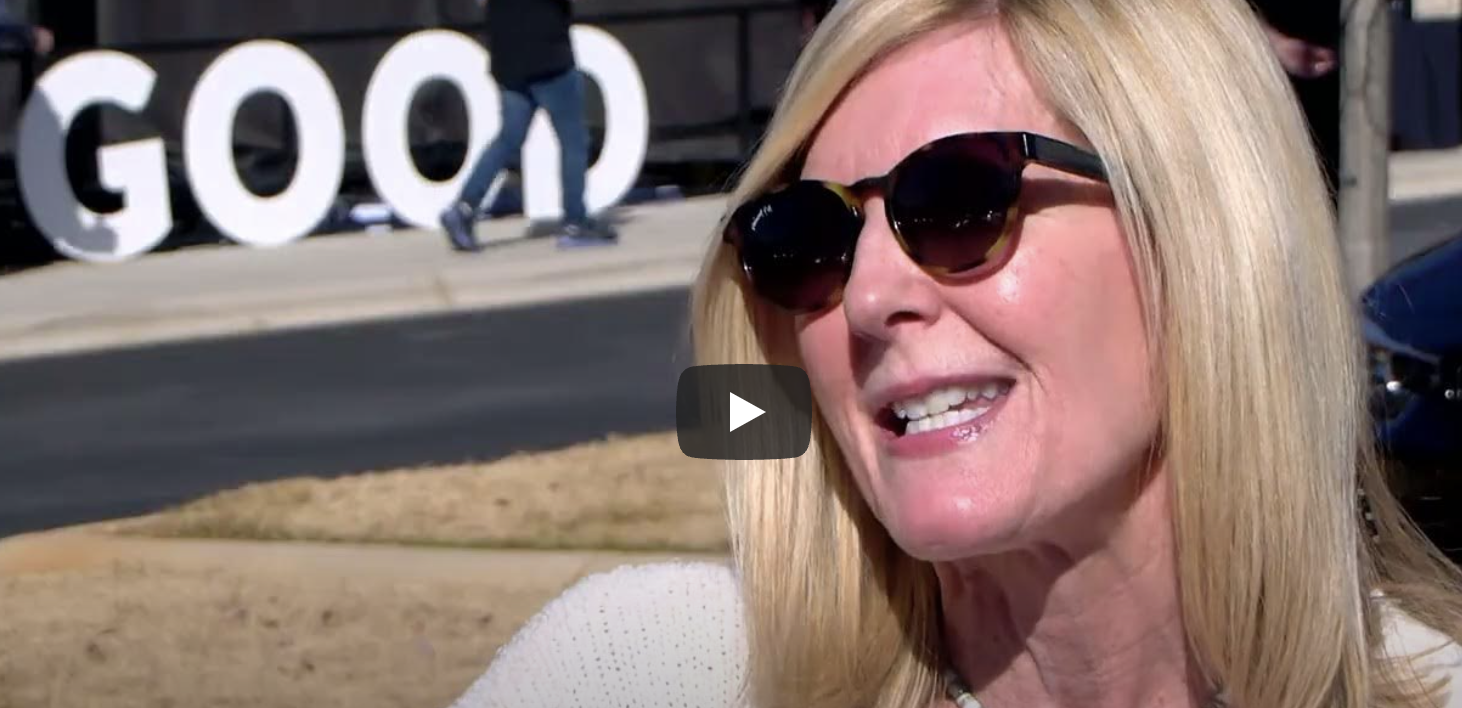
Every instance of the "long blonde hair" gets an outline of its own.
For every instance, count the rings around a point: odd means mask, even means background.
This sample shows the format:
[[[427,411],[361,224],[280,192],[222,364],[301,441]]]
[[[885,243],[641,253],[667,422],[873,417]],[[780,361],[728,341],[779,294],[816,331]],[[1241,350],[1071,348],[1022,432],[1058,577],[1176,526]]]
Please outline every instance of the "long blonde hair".
[[[1142,289],[1156,379],[1166,401],[1158,444],[1170,477],[1183,620],[1194,656],[1235,707],[1346,708],[1416,705],[1420,682],[1383,657],[1372,589],[1380,589],[1412,616],[1454,638],[1462,635],[1462,604],[1457,573],[1405,519],[1373,459],[1363,404],[1362,356],[1327,197],[1305,123],[1252,12],[1237,0],[843,0],[812,39],[788,83],[772,124],[731,198],[732,207],[794,173],[821,120],[844,92],[884,56],[939,28],[990,14],[1002,25],[1054,112],[1074,125],[1103,157]],[[745,595],[751,652],[751,698],[757,706],[904,708],[928,703],[939,691],[938,593],[930,567],[903,554],[864,506],[829,431],[818,420],[809,452],[795,461],[731,463],[726,482],[733,548]],[[694,337],[699,363],[799,363],[789,319],[740,290],[734,254],[716,242],[693,293]],[[1357,515],[1356,494],[1364,487],[1378,516],[1381,537],[1372,540]]]

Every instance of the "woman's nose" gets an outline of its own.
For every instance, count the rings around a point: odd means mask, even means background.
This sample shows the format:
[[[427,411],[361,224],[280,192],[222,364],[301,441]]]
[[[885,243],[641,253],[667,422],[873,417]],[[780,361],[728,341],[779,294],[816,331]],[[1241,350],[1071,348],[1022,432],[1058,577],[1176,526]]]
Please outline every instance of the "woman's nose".
[[[865,338],[887,341],[901,324],[935,321],[941,307],[937,284],[903,251],[886,218],[883,199],[871,199],[864,206],[866,218],[855,252],[852,271],[843,293],[843,307],[851,332]]]

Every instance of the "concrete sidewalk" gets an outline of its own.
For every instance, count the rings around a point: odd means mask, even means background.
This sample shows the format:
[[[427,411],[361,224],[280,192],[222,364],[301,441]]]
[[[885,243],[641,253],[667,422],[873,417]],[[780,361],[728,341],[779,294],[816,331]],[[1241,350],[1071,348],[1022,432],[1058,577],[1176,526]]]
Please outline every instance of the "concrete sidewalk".
[[[1402,203],[1443,199],[1462,196],[1462,147],[1443,150],[1406,152],[1393,154],[1390,161],[1390,195],[1393,203]]]
[[[116,266],[65,262],[0,278],[0,361],[206,337],[255,334],[294,328],[377,319],[486,309],[684,286],[693,280],[725,203],[719,197],[620,209],[622,241],[617,247],[563,252],[549,239],[523,240],[527,224],[520,218],[485,221],[478,231],[489,248],[477,255],[452,253],[440,233],[420,231],[316,237],[271,251],[232,246],[205,247],[148,255]]]
[[[362,579],[411,578],[418,581],[479,581],[507,589],[557,592],[588,575],[624,566],[681,560],[722,562],[726,556],[710,554],[576,550],[554,551],[435,548],[410,546],[187,539],[161,539],[113,536],[80,527],[0,539],[0,579],[32,574],[82,571],[124,563],[148,563],[195,569],[223,568],[242,573],[262,573],[291,576],[309,574]]]

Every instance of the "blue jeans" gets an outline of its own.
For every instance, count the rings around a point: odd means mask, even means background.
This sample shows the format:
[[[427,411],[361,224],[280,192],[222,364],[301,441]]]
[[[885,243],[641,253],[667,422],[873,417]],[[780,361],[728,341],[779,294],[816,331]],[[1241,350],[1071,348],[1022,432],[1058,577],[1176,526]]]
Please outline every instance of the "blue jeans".
[[[547,112],[560,143],[563,215],[567,222],[583,222],[587,215],[584,197],[588,158],[588,136],[584,121],[584,103],[582,77],[576,69],[533,83],[521,89],[500,88],[502,116],[500,133],[477,159],[460,195],[460,201],[475,210],[479,208],[491,185],[512,156],[520,154],[534,114],[540,107]]]

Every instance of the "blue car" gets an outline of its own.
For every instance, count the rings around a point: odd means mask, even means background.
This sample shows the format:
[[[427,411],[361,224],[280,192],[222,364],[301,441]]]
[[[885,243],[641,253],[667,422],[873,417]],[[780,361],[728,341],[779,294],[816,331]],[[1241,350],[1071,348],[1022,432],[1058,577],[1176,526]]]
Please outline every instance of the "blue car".
[[[1364,332],[1369,347],[1373,419],[1382,453],[1398,474],[1393,475],[1400,497],[1415,521],[1453,560],[1462,560],[1462,498],[1462,234],[1401,263],[1377,280],[1363,295]]]

